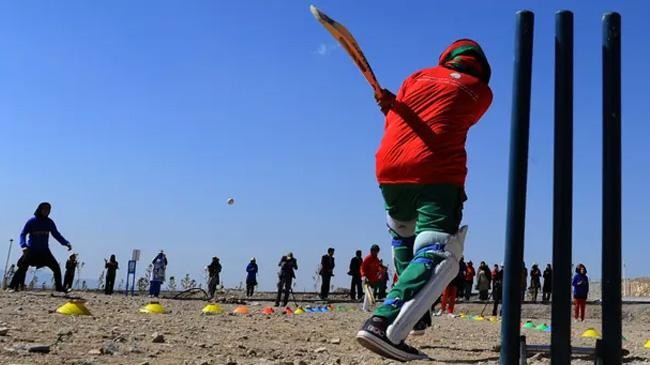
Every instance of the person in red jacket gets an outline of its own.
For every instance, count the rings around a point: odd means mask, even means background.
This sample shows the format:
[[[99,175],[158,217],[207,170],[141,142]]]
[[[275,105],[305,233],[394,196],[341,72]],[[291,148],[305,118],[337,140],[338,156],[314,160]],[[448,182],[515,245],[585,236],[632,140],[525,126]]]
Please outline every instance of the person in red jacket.
[[[465,294],[464,296],[466,301],[469,301],[470,298],[474,280],[474,278],[476,274],[475,270],[473,266],[473,262],[470,260],[467,264],[464,275],[464,279],[465,283],[464,288]]]
[[[366,285],[370,286],[372,292],[381,285],[382,273],[382,265],[378,255],[380,249],[378,245],[375,244],[371,246],[370,253],[364,258],[360,269],[362,278],[362,282]],[[367,295],[364,295],[363,310],[368,312],[369,304],[369,299]]]
[[[457,274],[467,228],[459,228],[462,216],[463,203],[466,199],[464,188],[467,171],[467,156],[465,145],[469,128],[479,121],[492,102],[492,93],[488,85],[491,74],[489,63],[478,43],[467,38],[452,43],[441,55],[437,66],[415,72],[403,82],[396,96],[386,89],[376,100],[385,116],[384,134],[376,154],[376,175],[385,204],[389,230],[392,236],[393,255],[399,279],[383,302],[357,333],[357,341],[363,346],[383,356],[402,361],[426,359],[427,355],[408,345],[404,341],[411,330],[426,328],[425,319],[432,304]]]

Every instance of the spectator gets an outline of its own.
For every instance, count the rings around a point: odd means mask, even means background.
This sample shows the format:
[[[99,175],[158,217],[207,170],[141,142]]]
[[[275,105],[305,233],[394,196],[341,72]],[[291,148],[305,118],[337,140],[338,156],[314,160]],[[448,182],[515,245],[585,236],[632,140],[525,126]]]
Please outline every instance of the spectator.
[[[537,264],[535,263],[531,266],[530,275],[531,279],[530,284],[531,295],[533,303],[536,303],[538,295],[539,290],[541,289],[541,276],[542,274]]]
[[[361,275],[361,265],[363,261],[362,254],[362,250],[357,250],[354,257],[350,261],[348,273],[351,277],[350,292],[350,296],[353,301],[360,300],[363,295]]]
[[[246,268],[247,275],[246,280],[246,286],[247,293],[246,291],[247,298],[253,296],[255,286],[258,284],[256,279],[258,271],[258,265],[254,256],[250,261]]]
[[[211,263],[207,267],[209,277],[208,284],[208,294],[209,298],[213,298],[215,294],[216,289],[220,282],[220,272],[222,271],[222,267],[219,257],[213,257]]]
[[[482,261],[479,266],[477,278],[477,282],[476,287],[479,292],[479,300],[483,301],[488,300],[488,294],[490,287],[491,277],[491,273],[486,263]]]
[[[463,258],[462,256],[459,262],[459,272],[457,276],[459,282],[463,285],[457,286],[457,300],[464,296],[465,294],[464,277],[467,266],[464,260],[464,256]]]
[[[149,297],[158,297],[160,294],[161,285],[165,280],[165,273],[168,262],[167,258],[162,249],[157,256],[152,260],[153,267],[150,276],[150,280]]]
[[[575,308],[574,313],[574,317],[576,321],[584,321],[586,305],[586,301],[588,297],[589,287],[589,280],[587,276],[587,270],[584,264],[579,264],[576,269],[576,273],[574,277],[572,282]]]
[[[374,288],[380,284],[381,276],[381,263],[378,256],[380,249],[378,245],[375,244],[371,246],[370,254],[365,257],[362,263],[361,268],[362,281],[368,286],[370,291],[374,291]],[[370,303],[370,299],[368,295],[364,295],[363,310],[368,312]]]
[[[327,251],[327,254],[323,255],[321,259],[319,274],[321,277],[321,285],[320,300],[327,300],[329,295],[331,279],[334,275],[333,271],[335,266],[334,252],[335,252],[334,248],[329,247]]]
[[[542,300],[543,302],[547,302],[550,300],[552,291],[553,272],[551,264],[547,264],[546,268],[543,273],[543,279],[544,279],[542,291],[543,291],[543,295]]]
[[[112,295],[114,288],[116,272],[119,268],[119,265],[114,254],[112,254],[107,262],[105,258],[106,279],[105,288],[105,295]]]
[[[77,254],[71,254],[66,262],[65,269],[64,279],[63,284],[64,290],[68,291],[72,289],[74,278],[75,273],[78,263],[77,258],[76,260]]]
[[[468,261],[467,264],[464,276],[465,284],[465,301],[469,301],[470,298],[473,285],[474,278],[476,274],[475,270],[473,266],[473,261]]]
[[[281,268],[278,274],[279,278],[277,286],[278,290],[276,299],[275,306],[278,307],[283,293],[284,293],[283,306],[286,306],[288,302],[291,290],[292,282],[295,277],[295,272],[298,268],[297,264],[297,260],[293,256],[293,255],[290,251],[286,256],[282,256],[280,261],[278,265]]]
[[[495,273],[492,288],[493,286],[492,294],[494,302],[492,313],[493,316],[497,316],[497,313],[500,313],[497,308],[502,300],[503,286],[503,264],[500,269],[496,264],[493,273]]]

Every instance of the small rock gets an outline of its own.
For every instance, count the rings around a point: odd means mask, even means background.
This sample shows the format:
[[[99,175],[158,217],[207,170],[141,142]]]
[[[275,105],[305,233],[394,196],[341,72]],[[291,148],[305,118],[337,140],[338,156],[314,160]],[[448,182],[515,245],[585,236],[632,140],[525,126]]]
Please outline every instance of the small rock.
[[[307,365],[307,362],[303,360],[294,360],[294,365]]]
[[[250,349],[245,353],[249,356],[253,357],[257,355],[256,351],[252,349]]]
[[[88,350],[88,355],[94,355],[92,356],[100,355],[102,354],[101,350],[97,349],[93,349],[89,351]]]
[[[200,365],[210,365],[209,361],[205,360],[201,361],[199,361],[195,364]]]
[[[164,343],[165,341],[164,335],[160,334],[156,332],[152,334],[152,342],[155,343]]]
[[[322,353],[327,351],[327,348],[325,347],[319,347],[314,350],[315,353]]]
[[[50,346],[48,345],[36,344],[28,347],[28,352],[39,353],[49,353],[50,351]]]
[[[134,346],[130,347],[129,346],[128,351],[129,353],[133,353],[138,354],[143,352],[143,351],[136,347],[132,347]]]
[[[111,342],[106,342],[102,347],[100,350],[102,354],[107,355],[111,355],[115,354],[119,352],[119,349],[115,343]]]
[[[6,336],[8,333],[9,329],[6,327],[1,327],[0,330],[0,336]]]
[[[339,344],[341,343],[341,339],[339,338],[334,338],[329,341],[332,344]]]
[[[146,361],[142,362],[137,365],[150,365],[150,362]]]

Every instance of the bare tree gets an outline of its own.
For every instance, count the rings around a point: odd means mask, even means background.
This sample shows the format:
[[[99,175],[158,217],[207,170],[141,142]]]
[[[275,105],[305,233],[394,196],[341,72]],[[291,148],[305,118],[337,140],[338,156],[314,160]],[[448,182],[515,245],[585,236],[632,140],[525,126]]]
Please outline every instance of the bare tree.
[[[140,277],[137,281],[136,285],[139,292],[144,292],[148,289],[150,276],[153,269],[153,264],[149,264],[145,270],[142,277]]]
[[[105,287],[105,270],[102,270],[102,271],[98,279],[98,288],[99,290],[103,290]]]
[[[169,291],[173,293],[174,292],[177,290],[177,285],[176,280],[174,276],[170,276],[168,281],[167,282],[167,287]]]

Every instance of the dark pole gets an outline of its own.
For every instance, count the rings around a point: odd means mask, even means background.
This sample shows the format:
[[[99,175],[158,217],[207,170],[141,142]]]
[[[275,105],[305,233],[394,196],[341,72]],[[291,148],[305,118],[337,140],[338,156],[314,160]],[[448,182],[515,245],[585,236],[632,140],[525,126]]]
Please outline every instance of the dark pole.
[[[513,101],[511,113],[511,121],[510,170],[509,174],[506,239],[503,301],[503,318],[501,330],[501,337],[502,343],[500,355],[500,364],[513,365],[519,364],[520,340],[521,280],[524,246],[527,171],[529,136],[530,108],[534,14],[529,11],[519,11],[516,15],[514,71],[513,84]]]
[[[571,360],[571,298],[572,258],[572,225],[573,141],[573,14],[569,11],[560,11],[556,13],[555,46],[555,112],[554,161],[553,232],[553,248],[552,309],[551,364],[569,364]]]
[[[622,259],[621,248],[621,66],[620,61],[621,19],[619,13],[606,13],[603,17],[603,45],[602,49],[603,67],[603,176],[602,265],[602,314],[603,352],[605,365],[622,364],[622,338],[621,263]]]

